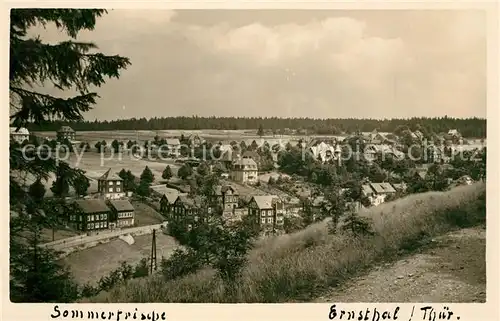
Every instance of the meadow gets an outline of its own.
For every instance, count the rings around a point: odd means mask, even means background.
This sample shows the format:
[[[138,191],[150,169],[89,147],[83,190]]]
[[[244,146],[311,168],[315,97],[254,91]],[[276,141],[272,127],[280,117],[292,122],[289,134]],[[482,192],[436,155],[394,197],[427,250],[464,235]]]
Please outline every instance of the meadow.
[[[152,238],[151,234],[134,236],[135,243],[131,245],[122,240],[117,238],[97,246],[73,252],[63,259],[63,263],[69,267],[76,281],[81,284],[89,283],[95,283],[102,277],[117,269],[123,260],[132,265],[137,264],[142,258],[150,256]],[[177,242],[173,238],[162,233],[157,233],[156,237],[158,264],[162,256],[169,257],[173,251],[177,248]]]
[[[231,297],[227,296],[222,281],[215,276],[215,271],[208,268],[180,279],[167,282],[159,275],[131,281],[89,300],[93,302],[204,302],[223,303],[227,302],[262,303],[305,302],[332,288],[340,285],[345,281],[381,261],[394,260],[417,249],[431,238],[449,231],[469,226],[485,224],[486,214],[486,187],[484,183],[476,183],[472,185],[458,187],[446,192],[432,192],[411,195],[404,198],[362,211],[360,215],[371,218],[375,236],[356,237],[341,233],[333,235],[328,233],[327,222],[316,223],[299,232],[259,241],[249,255],[249,262],[244,270],[235,295]]]

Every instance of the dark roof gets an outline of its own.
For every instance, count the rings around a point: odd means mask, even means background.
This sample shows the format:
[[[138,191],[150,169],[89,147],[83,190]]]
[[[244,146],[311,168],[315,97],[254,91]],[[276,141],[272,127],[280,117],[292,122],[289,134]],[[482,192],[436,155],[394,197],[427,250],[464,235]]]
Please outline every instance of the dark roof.
[[[392,185],[389,183],[371,183],[371,187],[374,189],[377,194],[388,193],[394,193],[396,192]]]
[[[110,200],[109,203],[113,209],[114,208],[117,212],[130,212],[135,210],[131,203],[127,200]]]
[[[180,195],[177,199],[176,203],[177,202],[183,203],[186,208],[197,208],[201,207],[201,200],[199,197],[193,198],[191,198],[186,195]]]
[[[103,174],[98,180],[103,180],[108,181],[112,180],[115,181],[117,180],[122,181],[122,178],[115,174],[111,173],[110,174],[111,168]]]
[[[94,213],[109,212],[110,210],[108,206],[106,204],[104,200],[98,199],[87,199],[85,200],[79,200],[75,201],[75,203],[83,212],[87,214]]]
[[[185,196],[188,194],[184,193],[164,193],[162,197],[162,199],[166,199],[169,204],[172,204],[177,200],[178,196]]]
[[[232,186],[228,185],[221,186],[219,185],[214,187],[214,194],[217,195],[221,195],[229,190],[231,190],[233,194],[234,195],[238,195],[238,193]]]
[[[57,131],[60,132],[73,132],[73,133],[75,132],[71,127],[67,126],[63,126]]]

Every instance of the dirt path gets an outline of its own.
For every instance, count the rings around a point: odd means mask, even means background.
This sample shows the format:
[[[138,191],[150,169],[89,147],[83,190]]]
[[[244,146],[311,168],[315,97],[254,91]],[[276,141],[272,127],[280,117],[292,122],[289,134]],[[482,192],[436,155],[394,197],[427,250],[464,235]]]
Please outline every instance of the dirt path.
[[[428,247],[424,248],[420,252],[392,263],[375,267],[366,274],[356,278],[339,288],[333,289],[328,293],[313,302],[448,302],[486,302],[486,263],[485,259],[486,245],[486,230],[482,228],[471,228],[454,232],[435,238]]]

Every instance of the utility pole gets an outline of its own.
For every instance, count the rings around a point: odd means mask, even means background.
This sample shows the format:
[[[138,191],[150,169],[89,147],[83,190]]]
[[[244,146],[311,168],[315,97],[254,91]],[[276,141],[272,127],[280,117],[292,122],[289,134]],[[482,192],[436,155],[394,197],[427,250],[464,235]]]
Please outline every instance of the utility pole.
[[[156,238],[155,229],[153,229],[152,239],[151,256],[150,274],[151,274],[154,272],[152,271],[157,269],[157,267],[156,242]]]

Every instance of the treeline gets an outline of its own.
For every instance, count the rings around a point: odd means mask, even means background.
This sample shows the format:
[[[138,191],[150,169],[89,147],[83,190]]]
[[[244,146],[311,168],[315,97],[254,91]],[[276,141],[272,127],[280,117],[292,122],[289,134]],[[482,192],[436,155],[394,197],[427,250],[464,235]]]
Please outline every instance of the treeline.
[[[34,131],[55,131],[65,124],[78,131],[134,130],[171,130],[175,129],[184,130],[216,129],[223,130],[238,130],[262,128],[267,132],[271,131],[276,134],[286,133],[285,129],[291,129],[300,130],[308,134],[329,134],[352,133],[359,131],[364,132],[376,130],[383,132],[393,132],[398,126],[406,126],[414,130],[420,126],[430,132],[438,133],[446,132],[450,129],[456,129],[465,137],[475,137],[482,138],[486,137],[486,119],[478,118],[452,118],[447,116],[438,118],[382,119],[357,119],[353,118],[343,119],[284,118],[272,117],[268,118],[256,117],[203,117],[194,116],[190,117],[156,117],[148,119],[144,118],[136,118],[107,121],[86,121],[74,122],[48,121],[38,124],[29,124],[28,129]]]

